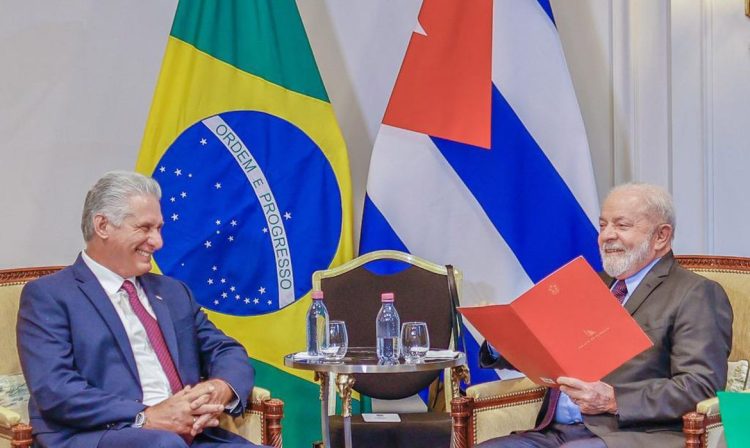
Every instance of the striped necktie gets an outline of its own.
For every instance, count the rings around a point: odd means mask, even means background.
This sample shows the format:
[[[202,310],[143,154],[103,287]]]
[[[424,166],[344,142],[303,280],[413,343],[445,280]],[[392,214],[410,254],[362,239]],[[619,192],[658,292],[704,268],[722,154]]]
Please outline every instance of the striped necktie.
[[[625,301],[624,300],[628,293],[627,286],[624,280],[617,280],[613,287],[611,291],[621,304]]]
[[[181,390],[183,386],[166,343],[164,339],[163,334],[155,318],[151,316],[138,298],[135,286],[129,280],[125,280],[121,288],[128,294],[129,300],[131,307],[143,326],[147,334],[148,338],[160,364],[169,382],[172,393],[176,393]]]

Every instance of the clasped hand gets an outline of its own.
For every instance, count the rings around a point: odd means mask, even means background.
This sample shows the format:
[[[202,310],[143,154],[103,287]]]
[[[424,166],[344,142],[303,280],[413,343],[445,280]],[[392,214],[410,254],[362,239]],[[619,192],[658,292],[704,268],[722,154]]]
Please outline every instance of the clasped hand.
[[[585,382],[578,379],[567,377],[559,377],[557,380],[561,391],[568,395],[571,399],[580,409],[583,414],[596,414],[609,413],[614,414],[618,411],[613,387],[601,381],[595,382]]]
[[[219,416],[224,410],[226,405],[234,395],[230,387],[223,380],[213,379],[192,386],[188,386],[165,400],[145,410],[146,420],[143,428],[167,430],[179,434],[187,440],[191,440],[208,427],[215,427],[219,425]]]

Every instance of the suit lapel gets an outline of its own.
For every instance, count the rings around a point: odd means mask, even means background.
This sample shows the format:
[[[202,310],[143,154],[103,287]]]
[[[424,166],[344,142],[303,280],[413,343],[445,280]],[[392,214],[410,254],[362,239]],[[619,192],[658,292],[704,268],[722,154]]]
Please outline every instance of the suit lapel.
[[[658,261],[643,279],[627,301],[624,307],[632,316],[642,304],[655,289],[662,283],[669,272],[674,262],[673,253],[669,252]]]
[[[175,366],[180,372],[178,345],[172,316],[166,301],[160,296],[156,295],[156,286],[150,276],[145,275],[138,278],[147,296],[156,317],[166,343]]]
[[[94,275],[79,255],[73,266],[73,270],[79,283],[79,288],[96,309],[112,333],[123,356],[136,382],[140,385],[140,381],[131,345],[124,327],[120,318],[111,301]]]

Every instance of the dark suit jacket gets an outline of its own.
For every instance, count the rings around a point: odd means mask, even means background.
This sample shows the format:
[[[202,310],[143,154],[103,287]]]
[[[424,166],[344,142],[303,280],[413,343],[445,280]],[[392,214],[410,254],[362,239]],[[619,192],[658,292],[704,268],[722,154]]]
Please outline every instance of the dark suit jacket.
[[[609,448],[652,447],[684,447],[684,439],[680,431],[682,415],[695,409],[697,402],[711,397],[724,388],[727,376],[727,360],[731,349],[732,333],[732,309],[726,294],[719,284],[680,267],[670,251],[651,269],[625,304],[627,310],[653,342],[654,346],[629,361],[605,377],[603,381],[613,386],[618,406],[618,414],[584,415],[584,423],[589,430],[603,439]],[[507,360],[494,360],[483,345],[480,355],[480,363],[485,367],[508,368]],[[542,421],[547,412],[552,412],[545,399],[538,420]],[[603,274],[604,281],[610,286],[615,280]]]
[[[57,448],[96,447],[105,430],[131,426],[137,413],[143,410],[142,391],[133,353],[124,328],[113,305],[94,275],[79,256],[75,263],[59,272],[28,283],[22,291],[17,327],[18,345],[22,367],[31,395],[29,406],[30,421],[38,444]],[[194,300],[185,284],[165,276],[146,274],[139,278],[157,318],[173,359],[184,384],[194,384],[204,379],[219,378],[230,384],[238,394],[243,410],[253,385],[254,372],[243,347],[214,327]],[[222,440],[233,437],[218,429],[206,430],[206,437]]]

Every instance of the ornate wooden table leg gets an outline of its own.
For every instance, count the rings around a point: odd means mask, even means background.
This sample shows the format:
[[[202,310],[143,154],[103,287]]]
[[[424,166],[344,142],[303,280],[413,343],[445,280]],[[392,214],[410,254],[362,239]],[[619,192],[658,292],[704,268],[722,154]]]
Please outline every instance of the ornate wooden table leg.
[[[464,365],[453,367],[451,369],[451,381],[452,391],[453,397],[460,397],[460,385],[462,380],[466,385],[470,384],[470,376],[469,372],[468,367]]]
[[[347,374],[337,374],[336,382],[336,386],[342,400],[342,415],[344,423],[345,448],[352,448],[351,423],[351,400],[352,388],[355,382],[354,378]]]
[[[470,439],[469,430],[469,423],[471,412],[471,406],[472,398],[466,397],[455,396],[451,402],[451,414],[453,425],[451,440],[451,448],[469,448]]]
[[[321,431],[325,448],[330,448],[330,440],[329,417],[328,413],[329,383],[329,375],[325,372],[316,372],[314,377],[315,381],[319,381],[320,383],[321,420]]]

